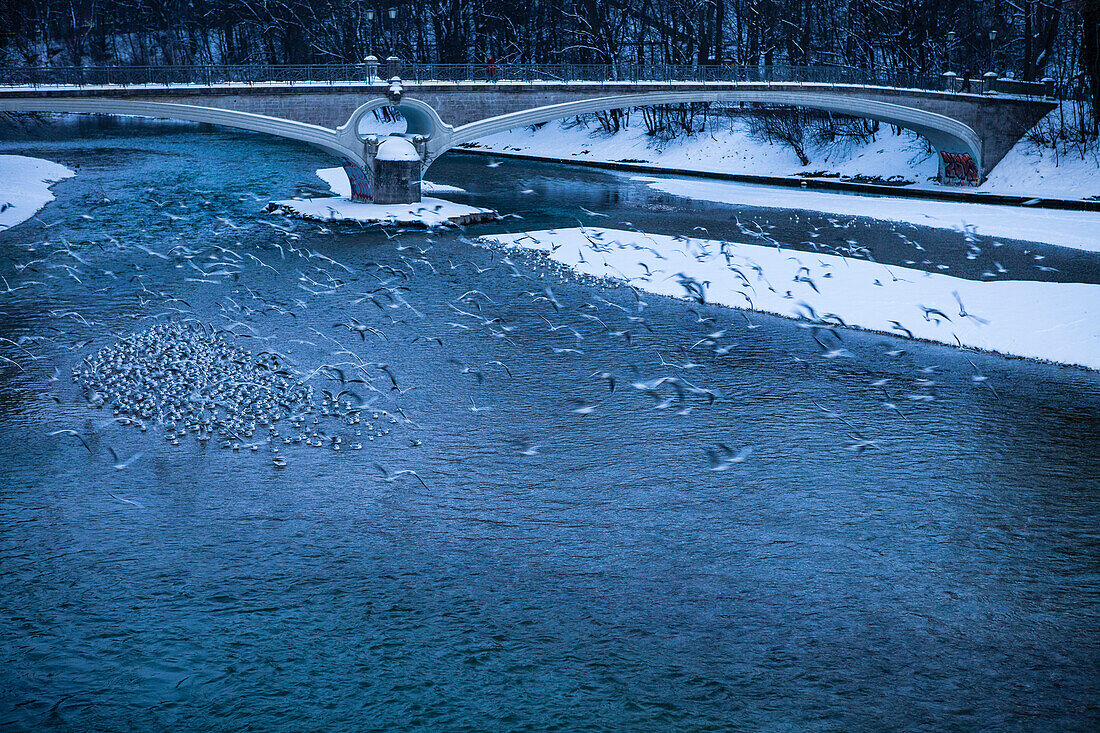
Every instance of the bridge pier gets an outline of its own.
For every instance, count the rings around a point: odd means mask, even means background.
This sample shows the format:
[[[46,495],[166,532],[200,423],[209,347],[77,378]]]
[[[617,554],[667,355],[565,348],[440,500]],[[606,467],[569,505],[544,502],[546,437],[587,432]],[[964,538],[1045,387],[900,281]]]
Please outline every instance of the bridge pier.
[[[374,134],[364,138],[363,149],[364,166],[353,162],[345,163],[344,168],[348,175],[351,186],[351,197],[353,201],[362,203],[393,204],[419,203],[421,199],[420,181],[422,173],[422,157],[415,144],[398,135],[386,137],[381,142]]]
[[[372,161],[374,185],[374,204],[400,204],[419,203],[421,199],[421,157],[414,144],[406,138],[398,136],[389,136],[380,142]]]

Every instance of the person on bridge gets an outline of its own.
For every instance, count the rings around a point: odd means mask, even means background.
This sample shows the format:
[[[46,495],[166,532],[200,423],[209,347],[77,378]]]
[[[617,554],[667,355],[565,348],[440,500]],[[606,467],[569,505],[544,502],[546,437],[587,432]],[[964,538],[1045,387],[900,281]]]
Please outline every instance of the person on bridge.
[[[968,66],[963,73],[963,82],[961,87],[960,92],[965,93],[971,91],[971,85],[970,81],[972,73],[971,69]]]
[[[487,80],[491,81],[495,81],[495,75],[496,71],[495,66],[495,59],[493,55],[489,54],[486,59],[486,66]]]

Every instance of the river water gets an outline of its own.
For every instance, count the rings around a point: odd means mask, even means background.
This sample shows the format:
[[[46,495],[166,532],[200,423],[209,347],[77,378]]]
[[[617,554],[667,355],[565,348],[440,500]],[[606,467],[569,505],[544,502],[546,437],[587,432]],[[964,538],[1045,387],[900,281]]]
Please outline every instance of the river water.
[[[524,216],[462,232],[382,232],[355,226],[294,222],[262,213],[266,201],[325,188],[312,171],[332,163],[313,150],[255,136],[184,126],[112,122],[6,130],[0,151],[49,158],[79,170],[37,219],[0,234],[0,271],[11,286],[0,302],[2,355],[14,360],[0,382],[0,726],[14,730],[899,730],[1086,730],[1100,726],[1100,469],[1100,375],[854,331],[842,335],[853,358],[825,359],[806,328],[784,319],[650,296],[573,277],[533,258],[472,246],[466,238],[494,231],[590,224],[739,239],[734,219],[756,222],[792,247],[831,218],[881,262],[903,261],[897,231],[924,244],[928,267],[974,278],[991,265],[960,234],[854,218],[688,202],[607,172],[453,155],[434,164],[428,178],[468,189],[452,198]],[[110,422],[109,408],[92,409],[69,377],[82,358],[154,323],[191,318],[238,332],[244,349],[279,351],[304,374],[341,359],[386,364],[399,390],[376,366],[355,386],[378,417],[359,450],[285,446],[286,468],[274,467],[269,445],[237,451]],[[996,257],[1015,276],[1100,283],[1100,256],[1010,241]],[[630,385],[675,375],[701,391],[650,395]],[[721,444],[746,457],[716,472],[707,454]],[[362,296],[397,286],[400,299],[376,306]],[[696,344],[715,331],[725,355]],[[382,334],[349,330],[350,317]],[[1036,252],[1053,271],[1034,269]]]

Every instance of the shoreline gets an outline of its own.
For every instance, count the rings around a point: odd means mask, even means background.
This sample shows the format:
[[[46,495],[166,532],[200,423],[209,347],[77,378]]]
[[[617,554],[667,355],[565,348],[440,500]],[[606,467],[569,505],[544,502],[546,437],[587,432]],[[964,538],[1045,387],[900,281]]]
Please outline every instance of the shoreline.
[[[802,189],[830,190],[851,193],[953,202],[1016,206],[1021,208],[1100,212],[1100,201],[1025,196],[1013,194],[983,193],[966,190],[940,190],[853,182],[822,178],[790,176],[775,176],[717,172],[665,167],[651,164],[573,159],[514,152],[500,152],[487,149],[460,147],[447,151],[448,153],[471,154],[619,171],[671,176],[690,177]]]
[[[1012,281],[983,283],[935,273],[907,280],[902,269],[885,268],[894,281],[882,279],[877,263],[829,255],[784,251],[777,253],[770,247],[742,243],[714,248],[717,242],[699,239],[695,248],[687,246],[677,255],[678,239],[665,235],[648,234],[637,236],[625,230],[580,227],[513,234],[482,235],[477,241],[481,245],[523,251],[557,266],[582,280],[589,278],[662,297],[699,302],[738,311],[768,314],[829,329],[839,328],[1092,372],[1100,372],[1093,345],[1100,334],[1089,327],[1099,286]],[[708,276],[706,295],[690,296],[670,283],[674,274],[690,284]],[[794,283],[807,283],[811,289],[781,295],[770,283],[784,282],[795,272]],[[962,301],[980,303],[990,319],[967,320]],[[635,266],[627,264],[644,249],[637,246],[643,238],[653,255]],[[751,269],[758,273],[756,280],[768,286],[767,290],[754,288],[744,273]],[[956,301],[963,320],[947,318]],[[942,316],[949,324],[927,318],[929,311]],[[1044,307],[1025,306],[1026,302],[1049,303]],[[1021,327],[1031,336],[1017,334]]]

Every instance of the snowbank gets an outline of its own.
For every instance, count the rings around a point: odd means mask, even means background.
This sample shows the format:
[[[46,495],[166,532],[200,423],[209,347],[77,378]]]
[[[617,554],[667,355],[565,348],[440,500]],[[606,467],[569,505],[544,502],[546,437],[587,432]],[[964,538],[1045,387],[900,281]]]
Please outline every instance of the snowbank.
[[[537,130],[518,128],[478,140],[478,149],[584,161],[644,163],[703,172],[783,176],[820,172],[842,176],[901,177],[916,182],[918,187],[936,189],[945,187],[931,180],[937,175],[937,161],[920,138],[905,130],[900,135],[884,124],[871,143],[835,143],[823,145],[808,142],[804,151],[811,162],[804,167],[789,145],[763,142],[751,136],[745,118],[711,121],[705,132],[663,141],[646,136],[640,115],[631,115],[631,125],[610,136],[597,127],[576,126],[567,120],[550,123]],[[1058,153],[1035,145],[1025,138],[1020,140],[990,173],[986,182],[974,191],[1069,199],[1100,196],[1100,150]],[[1047,119],[1055,119],[1060,113],[1057,109]]]
[[[662,141],[646,135],[640,114],[631,115],[631,125],[615,134],[609,135],[594,127],[573,126],[569,121],[552,122],[538,129],[518,128],[477,140],[479,149],[569,159],[608,162],[637,162],[698,171],[766,175],[793,175],[798,173],[825,171],[847,176],[861,174],[886,178],[899,174],[911,180],[923,181],[937,174],[937,161],[928,152],[922,140],[913,133],[894,134],[889,126],[884,125],[870,144],[838,143],[823,145],[807,143],[805,151],[810,161],[809,166],[802,166],[796,154],[787,146],[762,142],[750,135],[746,119],[737,117],[709,121],[707,132]]]
[[[45,160],[22,156],[10,155],[0,155],[0,230],[11,228],[31,218],[48,203],[55,198],[49,189],[51,185],[61,180],[75,175],[75,172],[60,164]]]
[[[320,198],[283,200],[271,202],[267,207],[268,211],[319,221],[341,221],[391,225],[406,225],[430,227],[463,225],[497,219],[495,211],[424,196],[421,203],[384,205],[354,202],[346,197],[326,197]]]
[[[1025,139],[1018,142],[1005,157],[989,174],[986,182],[977,190],[1010,194],[1066,198],[1100,197],[1100,149],[1087,150],[1083,155],[1077,150],[1056,151],[1049,148],[1041,148]]]
[[[341,167],[317,169],[316,174],[327,184],[334,194],[347,198],[351,196],[350,183],[346,171]],[[448,193],[465,193],[465,189],[450,185],[434,183],[426,180],[421,182],[421,190],[423,194]]]
[[[994,352],[1100,369],[1100,285],[1015,281],[980,282],[853,259],[759,246],[607,229],[575,228],[480,237],[483,242],[537,250],[583,274],[621,280],[650,293],[687,298],[696,283],[701,284],[706,302],[828,322]],[[829,356],[840,358],[852,356],[825,333]]]
[[[641,181],[658,190],[680,196],[722,203],[771,208],[791,208],[906,222],[917,225],[969,231],[979,235],[1027,240],[1100,253],[1100,213],[938,201],[897,197],[865,195],[697,179],[634,176],[633,180]]]

